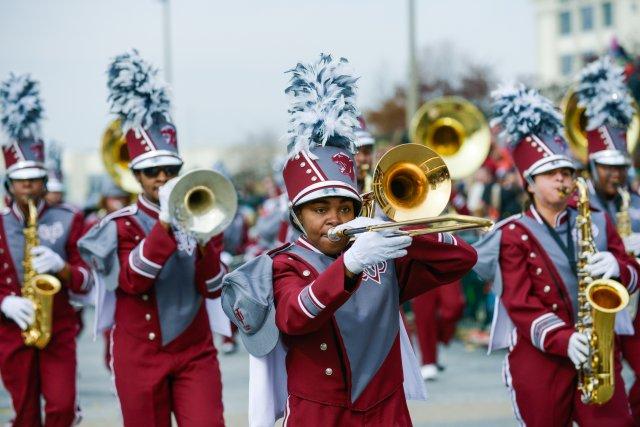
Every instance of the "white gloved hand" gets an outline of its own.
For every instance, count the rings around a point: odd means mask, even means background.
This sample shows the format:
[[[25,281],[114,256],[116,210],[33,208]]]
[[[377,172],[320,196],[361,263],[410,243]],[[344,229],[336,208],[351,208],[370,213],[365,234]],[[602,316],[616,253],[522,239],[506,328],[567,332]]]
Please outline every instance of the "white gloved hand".
[[[58,273],[64,268],[65,262],[60,255],[55,252],[49,247],[40,245],[31,249],[32,265],[34,269],[38,274],[51,273]]]
[[[402,257],[407,254],[406,248],[411,244],[412,238],[405,234],[399,234],[393,231],[375,232],[371,231],[357,235],[354,244],[344,253],[344,263],[346,268],[351,272],[355,274],[359,274],[368,266],[374,265],[380,262]]]
[[[616,259],[612,253],[607,251],[597,252],[589,256],[588,260],[588,264],[586,267],[587,272],[593,277],[601,277],[604,279],[608,279],[612,277],[618,277],[620,273],[619,265]]]
[[[384,224],[385,222],[381,220],[376,218],[360,217],[356,217],[356,218],[348,222],[339,225],[333,228],[333,232],[338,233],[345,230],[364,227],[375,225]]]
[[[587,336],[578,332],[574,332],[571,336],[569,340],[567,351],[568,356],[573,363],[576,367],[576,369],[580,367],[587,360],[589,353],[589,344]]]
[[[169,196],[171,192],[177,183],[178,177],[175,177],[166,182],[164,185],[159,188],[159,201],[160,207],[159,220],[166,223],[170,223],[171,217],[169,210]]]
[[[35,320],[35,308],[31,301],[22,297],[9,295],[5,297],[0,305],[0,309],[5,316],[13,320],[22,330],[26,330],[28,326],[32,324]]]
[[[625,248],[627,252],[632,253],[636,256],[640,254],[640,233],[633,233],[629,236],[624,238],[624,242]]]

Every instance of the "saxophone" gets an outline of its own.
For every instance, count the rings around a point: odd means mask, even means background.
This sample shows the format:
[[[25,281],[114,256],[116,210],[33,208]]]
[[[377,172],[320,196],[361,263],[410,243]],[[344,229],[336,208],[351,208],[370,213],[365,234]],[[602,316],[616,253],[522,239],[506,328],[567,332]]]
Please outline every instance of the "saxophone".
[[[27,224],[23,231],[25,239],[23,265],[24,273],[22,291],[22,296],[30,300],[35,307],[35,320],[22,334],[25,345],[32,346],[42,349],[47,345],[50,340],[52,331],[52,312],[54,295],[61,290],[61,284],[58,278],[47,274],[37,274],[32,265],[31,249],[39,245],[39,240],[37,232],[37,221],[38,213],[34,202],[30,197],[28,201],[28,213]]]
[[[585,179],[577,177],[576,184],[578,190],[577,219],[576,217],[578,255],[577,264],[578,286],[578,313],[575,327],[577,332],[584,334],[589,339],[589,354],[587,360],[578,370],[578,389],[581,394],[581,401],[586,404],[603,404],[610,400],[614,392],[614,326],[616,313],[625,308],[629,301],[629,295],[625,287],[618,282],[610,279],[595,279],[590,276],[586,269],[589,256],[597,251],[593,237],[588,190]]]

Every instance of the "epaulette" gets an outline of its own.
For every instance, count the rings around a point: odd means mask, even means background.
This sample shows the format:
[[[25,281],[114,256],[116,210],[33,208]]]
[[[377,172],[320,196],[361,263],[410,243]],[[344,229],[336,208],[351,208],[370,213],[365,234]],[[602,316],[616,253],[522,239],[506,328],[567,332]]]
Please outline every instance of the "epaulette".
[[[128,206],[127,206],[111,213],[106,216],[100,220],[99,226],[101,227],[111,220],[135,214],[138,210],[137,204],[133,204]]]
[[[276,255],[280,253],[285,251],[292,246],[292,243],[285,243],[267,252],[267,255],[272,258]]]
[[[499,221],[499,222],[495,223],[491,231],[496,230],[522,217],[523,213],[518,213]]]
[[[74,214],[78,213],[80,210],[75,206],[71,204],[67,203],[61,203],[51,206],[49,206],[49,209],[53,209],[60,208],[60,209],[68,211]]]

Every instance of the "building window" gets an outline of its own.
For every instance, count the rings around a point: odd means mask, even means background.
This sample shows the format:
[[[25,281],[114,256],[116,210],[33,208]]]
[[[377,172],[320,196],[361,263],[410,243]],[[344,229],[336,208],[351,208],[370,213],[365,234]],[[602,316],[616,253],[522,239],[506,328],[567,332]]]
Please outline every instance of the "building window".
[[[593,8],[590,6],[585,6],[580,9],[581,23],[581,27],[582,31],[588,31],[592,30],[594,25],[593,12]]]
[[[573,73],[573,56],[571,55],[562,55],[560,58],[560,70],[562,75],[566,77],[567,76],[571,76]]]
[[[571,15],[570,11],[563,11],[565,12],[560,12],[559,17],[559,24],[560,34],[563,35],[567,35],[571,33]]]
[[[613,26],[613,4],[610,2],[606,2],[602,4],[603,24],[603,26],[608,28]]]

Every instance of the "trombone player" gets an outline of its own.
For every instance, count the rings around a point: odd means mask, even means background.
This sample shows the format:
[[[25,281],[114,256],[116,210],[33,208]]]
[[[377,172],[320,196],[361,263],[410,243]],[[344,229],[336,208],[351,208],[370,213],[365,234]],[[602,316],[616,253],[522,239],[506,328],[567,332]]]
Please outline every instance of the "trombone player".
[[[520,424],[530,426],[567,426],[574,420],[581,426],[630,426],[632,422],[621,377],[619,359],[610,362],[616,364],[614,395],[603,405],[584,405],[576,387],[577,371],[588,360],[589,346],[586,334],[577,332],[579,292],[578,266],[580,239],[577,235],[578,207],[569,201],[575,178],[575,165],[566,152],[560,117],[550,102],[535,91],[518,85],[493,92],[495,124],[499,125],[508,144],[529,198],[529,205],[523,212],[500,223],[476,245],[480,261],[474,269],[485,278],[493,277],[499,299],[496,306],[489,349],[510,348],[504,362],[503,377],[510,394],[515,416]],[[589,256],[586,272],[591,277],[615,278],[631,291],[635,290],[640,267],[625,251],[623,243],[610,219],[601,211],[590,212],[593,238],[597,251]]]
[[[40,123],[42,112],[38,83],[27,75],[12,75],[0,85],[0,121],[8,138],[2,145],[7,177],[5,186],[13,201],[0,215],[0,348],[0,373],[4,384],[12,399],[15,416],[11,424],[15,426],[42,426],[40,403],[44,397],[44,425],[66,427],[72,425],[76,416],[76,338],[78,326],[74,309],[70,304],[68,290],[78,293],[86,293],[92,285],[90,274],[80,257],[76,244],[82,233],[83,218],[81,213],[65,204],[49,205],[44,199],[47,189],[44,145],[40,133]],[[34,288],[50,284],[58,292],[48,297],[40,297]],[[24,336],[28,332],[44,337],[34,342]]]
[[[223,236],[192,235],[185,230],[173,228],[168,199],[183,162],[178,151],[176,129],[170,118],[168,97],[164,84],[157,80],[157,69],[144,61],[134,49],[114,58],[108,70],[111,109],[120,116],[130,158],[130,167],[142,188],[137,203],[108,215],[89,231],[79,244],[82,254],[92,265],[106,290],[104,299],[111,298],[115,308],[110,320],[105,312],[104,327],[113,324],[111,335],[112,370],[125,426],[147,426],[170,425],[172,412],[179,425],[200,426],[224,426],[222,402],[221,378],[204,299],[218,297],[224,269],[220,261]]]
[[[640,253],[640,196],[631,190],[628,181],[628,171],[632,164],[627,145],[627,133],[633,117],[637,113],[625,83],[622,69],[614,63],[608,56],[604,56],[585,67],[578,76],[575,95],[579,105],[583,108],[587,121],[586,132],[588,155],[590,199],[594,207],[608,214],[617,227],[619,233],[623,239],[627,252],[637,257]],[[640,319],[635,312],[630,312],[632,319],[626,316],[619,316],[619,341],[623,357],[629,364],[635,374],[635,381],[629,392],[629,402],[636,423],[640,422],[640,346]],[[637,133],[632,136],[638,138]]]

